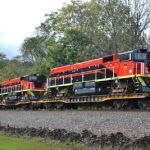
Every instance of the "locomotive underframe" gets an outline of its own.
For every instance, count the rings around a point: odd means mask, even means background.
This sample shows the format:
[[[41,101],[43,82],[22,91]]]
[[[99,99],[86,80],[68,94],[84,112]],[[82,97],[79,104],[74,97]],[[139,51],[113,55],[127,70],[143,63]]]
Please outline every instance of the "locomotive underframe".
[[[22,90],[14,91],[3,93],[0,94],[0,102],[3,103],[12,103],[21,101],[25,102],[28,101],[32,101],[36,99],[36,100],[40,100],[42,96],[44,96],[47,92],[44,90],[34,90],[28,89],[30,90]],[[40,96],[39,94],[40,92]]]

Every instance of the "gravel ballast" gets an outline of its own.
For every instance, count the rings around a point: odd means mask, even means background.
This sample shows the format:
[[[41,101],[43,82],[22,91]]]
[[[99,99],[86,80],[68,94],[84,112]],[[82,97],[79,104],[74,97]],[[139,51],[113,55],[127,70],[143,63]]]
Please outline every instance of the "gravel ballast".
[[[97,135],[107,134],[108,135],[112,133],[116,134],[114,133],[120,132],[127,136],[131,138],[138,138],[150,135],[150,112],[146,111],[126,111],[128,112],[122,111],[16,111],[9,110],[7,111],[0,111],[0,122],[2,126],[4,126],[8,125],[14,127],[22,128],[23,127],[38,128],[42,127],[43,128],[48,128],[49,130],[58,129],[66,129],[67,131],[80,133],[84,130],[87,130]]]

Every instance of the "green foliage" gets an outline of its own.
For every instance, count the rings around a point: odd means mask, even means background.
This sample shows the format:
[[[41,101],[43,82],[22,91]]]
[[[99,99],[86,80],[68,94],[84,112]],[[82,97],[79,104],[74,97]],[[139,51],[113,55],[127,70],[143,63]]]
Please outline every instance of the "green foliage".
[[[0,54],[0,67],[1,69],[5,66],[7,62],[6,55],[5,55],[1,53]]]
[[[60,66],[69,64],[73,64],[77,62],[83,61],[87,58],[85,57],[79,57],[82,56],[87,56],[83,54],[86,47],[89,45],[90,41],[82,32],[80,32],[76,29],[69,29],[71,30],[66,30],[64,34],[64,37],[61,38],[57,41],[55,41],[53,47],[49,46],[48,48],[48,52],[47,59],[51,68]],[[50,43],[50,40],[49,41]]]
[[[2,53],[0,53],[0,60],[5,60],[6,59],[6,55]]]
[[[27,60],[33,62],[37,60],[35,59],[41,59],[41,61],[44,59],[45,55],[44,47],[43,45],[44,37],[37,36],[35,37],[28,38],[24,40],[24,43],[22,47],[21,52],[23,53],[23,57],[27,59]]]
[[[33,63],[33,72],[48,74],[50,68],[71,64],[92,59],[100,57],[114,53],[121,52],[137,48],[145,48],[148,44],[148,38],[144,32],[148,27],[150,20],[150,2],[143,0],[142,3],[135,0],[131,0],[127,1],[123,0],[92,0],[87,2],[83,2],[79,0],[72,0],[71,3],[66,5],[59,10],[46,15],[46,20],[42,22],[40,26],[36,28],[36,35],[33,37],[26,38],[22,46],[21,52],[22,52],[24,59],[29,61]]]
[[[20,56],[17,56],[11,60],[9,60],[4,57],[4,58],[0,60],[0,67],[1,65],[0,74],[0,82],[11,79],[22,76],[28,74],[30,74],[30,70],[32,65],[30,62],[26,62],[22,61]]]

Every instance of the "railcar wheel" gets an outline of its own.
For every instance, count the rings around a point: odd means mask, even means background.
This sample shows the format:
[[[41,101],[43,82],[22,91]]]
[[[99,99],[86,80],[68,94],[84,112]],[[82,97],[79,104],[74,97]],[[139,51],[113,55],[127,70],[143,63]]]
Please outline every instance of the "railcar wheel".
[[[115,100],[114,102],[113,100],[113,105],[114,109],[119,110],[124,109],[127,104],[126,103],[128,102],[121,100]]]
[[[5,109],[5,106],[1,106],[0,109],[3,110]]]
[[[133,108],[134,107],[132,102],[128,100],[116,100],[114,101],[113,102],[113,108],[117,110],[129,110]]]
[[[113,104],[113,108],[117,110],[119,110],[121,107],[120,103],[118,101],[114,101]]]
[[[37,107],[35,105],[31,104],[29,106],[30,111],[31,110],[36,110]]]
[[[150,104],[149,100],[138,100],[138,105],[139,109],[143,110],[148,108],[150,105]]]
[[[66,104],[67,109],[72,110],[70,109],[74,110],[77,110],[78,109],[78,105],[76,104]]]
[[[25,104],[18,106],[24,110],[29,110],[31,104]]]
[[[63,109],[64,103],[55,103],[54,106],[55,109]]]
[[[43,106],[46,110],[51,110],[52,108],[52,103],[44,103]]]

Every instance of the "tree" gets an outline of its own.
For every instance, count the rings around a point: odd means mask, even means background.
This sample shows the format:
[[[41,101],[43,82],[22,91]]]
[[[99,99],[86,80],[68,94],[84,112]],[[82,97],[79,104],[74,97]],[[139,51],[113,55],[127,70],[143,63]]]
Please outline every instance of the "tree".
[[[20,77],[31,73],[31,63],[22,61],[21,57],[19,56],[14,57],[12,60],[10,60],[6,59],[2,61],[1,59],[0,62],[0,66],[2,65],[1,69],[0,70],[0,82],[11,79],[18,77]]]
[[[129,19],[130,17],[131,19],[131,20],[129,24],[130,28],[130,37],[132,48],[133,49],[140,48],[138,47],[145,48],[146,44],[146,36],[145,31],[149,28],[150,20],[150,1],[148,0],[136,1],[138,0],[128,0],[127,4],[130,9]]]
[[[77,62],[84,61],[100,57],[114,53],[121,52],[136,48],[142,48],[148,45],[148,38],[145,32],[147,28],[148,30],[150,19],[150,2],[146,0],[139,1],[135,0],[92,0],[87,2],[83,2],[79,0],[72,0],[71,3],[66,5],[57,11],[51,13],[46,15],[46,20],[40,24],[40,26],[36,28],[35,36],[25,40],[22,46],[22,53],[25,58],[29,60],[33,63],[33,71],[40,73],[47,73],[50,68],[56,67],[68,64],[72,64]]]
[[[0,60],[5,60],[6,59],[6,55],[2,53],[0,53]]]
[[[53,39],[53,46],[51,47],[49,47],[48,52],[47,59],[50,63],[49,65],[51,68],[60,66],[70,64],[74,64],[74,63],[83,61],[86,57],[87,54],[82,54],[86,51],[84,51],[86,48],[90,43],[89,39],[83,34],[77,30],[73,29],[71,30],[66,30],[64,34],[64,37],[60,38],[58,41],[54,41]],[[81,55],[85,57],[83,57],[79,56]]]
[[[0,68],[2,69],[7,63],[6,55],[2,53],[0,53]]]
[[[45,57],[45,52],[44,43],[43,43],[45,39],[43,37],[37,36],[36,37],[32,37],[28,38],[25,39],[23,44],[21,50],[23,57],[27,59],[28,60],[33,63],[35,61],[37,60],[35,59],[41,59],[41,62]]]

